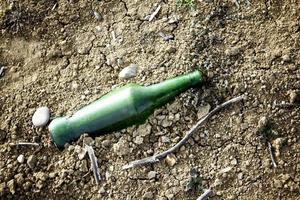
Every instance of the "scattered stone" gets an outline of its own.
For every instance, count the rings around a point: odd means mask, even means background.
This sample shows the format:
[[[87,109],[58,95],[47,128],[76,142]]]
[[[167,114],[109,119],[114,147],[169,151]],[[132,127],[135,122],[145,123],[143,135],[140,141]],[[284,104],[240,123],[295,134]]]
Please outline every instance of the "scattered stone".
[[[274,147],[275,152],[275,156],[278,157],[280,156],[280,150],[285,142],[286,140],[283,138],[277,138],[272,142],[272,146]]]
[[[11,194],[14,194],[15,192],[15,182],[13,178],[12,180],[11,180],[7,182],[7,186]]]
[[[49,178],[55,178],[57,174],[56,172],[53,172],[49,173]]]
[[[21,173],[19,173],[14,176],[14,177],[16,181],[17,184],[19,185],[23,184],[24,180],[23,174]]]
[[[162,142],[165,143],[170,143],[170,138],[166,136],[162,136],[161,139]]]
[[[282,56],[282,61],[286,62],[290,62],[291,60],[291,59],[290,55],[286,54]]]
[[[238,161],[237,163],[237,159],[234,158],[230,163],[232,164],[230,165],[235,165],[233,166],[237,165]]]
[[[37,160],[37,159],[35,155],[30,155],[28,158],[27,162],[28,166],[32,169],[36,166]]]
[[[258,123],[257,131],[258,130],[262,130],[266,127],[268,122],[267,117],[263,116],[264,117],[261,117]]]
[[[238,172],[238,179],[241,180],[242,180],[244,175],[243,174],[241,171],[239,174]]]
[[[94,16],[97,20],[101,20],[102,18],[100,14],[96,11],[93,11]]]
[[[140,125],[137,129],[136,132],[137,130],[138,134],[142,136],[146,136],[150,134],[151,132],[151,130],[152,126],[148,124],[142,124],[144,125]]]
[[[156,178],[157,174],[157,172],[155,171],[150,171],[148,174],[148,178],[149,180],[154,179]]]
[[[167,23],[171,24],[176,23],[180,20],[180,16],[176,14],[174,14],[170,16],[168,22]]]
[[[283,181],[276,179],[274,181],[274,186],[277,188],[282,188],[284,183],[283,182]]]
[[[74,149],[74,151],[78,154],[78,158],[81,160],[84,158],[87,152],[87,150],[86,149],[81,147],[82,146],[76,145]]]
[[[153,197],[153,193],[149,191],[145,193],[144,194],[142,198],[145,199],[152,199]]]
[[[47,177],[47,175],[43,172],[36,172],[38,173],[34,173],[34,178],[35,176],[37,180],[46,181]]]
[[[124,79],[130,79],[136,76],[137,75],[138,67],[136,64],[132,64],[122,70],[119,74],[119,78]]]
[[[226,173],[230,171],[231,171],[232,167],[227,167],[222,169],[218,172],[221,174]]]
[[[23,186],[24,190],[27,191],[32,187],[32,183],[30,182],[26,182]]]
[[[206,115],[210,111],[211,107],[208,103],[207,105],[203,106],[200,107],[197,113],[198,120],[199,119],[200,119]]]
[[[113,145],[113,150],[117,155],[122,156],[128,154],[129,152],[130,151],[128,142],[123,139],[120,139],[117,143]]]
[[[290,94],[290,103],[300,103],[300,91],[292,91]]]
[[[107,139],[108,140],[104,140],[102,143],[102,146],[105,148],[109,148],[111,144],[111,141]]]
[[[105,194],[106,192],[104,187],[102,186],[99,190],[100,195],[101,194]]]
[[[93,138],[89,137],[84,137],[83,140],[83,144],[89,145],[90,146],[94,145],[94,141]]]
[[[143,137],[139,136],[137,136],[134,141],[134,143],[139,144],[139,145],[143,143]]]
[[[25,156],[21,154],[21,156],[20,154],[17,158],[17,161],[20,163],[24,163],[25,159]]]
[[[48,122],[50,118],[50,112],[48,107],[41,107],[37,109],[33,115],[32,120],[33,125],[37,127],[41,127],[46,125]]]
[[[166,158],[165,159],[165,160],[167,164],[167,165],[172,166],[174,166],[176,163],[176,156],[173,154],[168,154]]]
[[[172,122],[166,118],[162,120],[161,124],[164,128],[169,127],[172,125]]]
[[[82,172],[88,172],[87,161],[86,160],[82,160],[80,163],[79,170]]]
[[[225,50],[225,54],[228,56],[235,56],[239,54],[240,52],[240,48],[238,47],[233,47],[229,48]]]
[[[157,34],[161,37],[163,37],[161,38],[165,41],[174,40],[174,35],[172,34],[166,34],[162,32],[160,32]]]

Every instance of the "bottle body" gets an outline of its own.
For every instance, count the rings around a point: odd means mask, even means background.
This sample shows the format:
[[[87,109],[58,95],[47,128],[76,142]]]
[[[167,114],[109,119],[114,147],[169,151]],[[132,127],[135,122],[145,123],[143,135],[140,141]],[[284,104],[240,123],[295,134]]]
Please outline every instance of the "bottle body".
[[[190,74],[175,78],[153,85],[147,87],[134,84],[129,84],[121,88],[115,90],[101,97],[101,98],[77,111],[74,115],[68,118],[64,117],[55,119],[50,123],[49,128],[52,139],[58,148],[63,148],[64,144],[80,137],[81,134],[86,133],[90,134],[92,136],[97,136],[109,132],[122,129],[135,124],[142,124],[153,113],[155,109],[163,105],[173,99],[178,94],[201,81],[201,73],[197,71]]]

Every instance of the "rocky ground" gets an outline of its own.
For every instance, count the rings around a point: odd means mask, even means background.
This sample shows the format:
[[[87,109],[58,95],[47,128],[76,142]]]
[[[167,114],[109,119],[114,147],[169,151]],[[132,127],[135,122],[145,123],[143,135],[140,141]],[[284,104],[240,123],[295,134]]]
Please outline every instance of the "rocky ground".
[[[140,1],[118,0],[106,1],[62,0],[20,1],[2,0],[0,4],[0,70],[0,125],[0,199],[172,199],[197,199],[205,189],[211,188],[213,192],[211,199],[300,199],[300,145],[299,141],[300,121],[299,107],[300,69],[300,2],[296,0],[264,0],[216,1],[210,0],[194,1],[194,6],[180,6],[180,1],[158,1],[150,0]],[[63,115],[68,115],[114,88],[133,82],[147,85],[200,68],[207,76],[206,82],[200,87],[189,90],[178,97],[175,101],[156,111],[145,124],[96,138],[84,137],[59,151],[51,142],[47,128],[35,128],[32,123],[32,115],[39,106],[48,106],[52,118]],[[242,102],[228,108],[220,113],[199,130],[175,155],[176,163],[171,165],[164,161],[145,167],[122,170],[122,166],[133,160],[153,155],[172,146],[208,111],[224,101],[244,93],[248,97]],[[92,146],[98,159],[102,179],[98,187],[89,169],[90,161],[87,156],[78,158],[85,143]],[[129,80],[119,78],[120,71],[131,64],[138,67],[137,74]],[[15,145],[20,142],[36,142],[39,146]],[[271,161],[270,145],[275,162]],[[150,16],[158,9],[158,14]]]

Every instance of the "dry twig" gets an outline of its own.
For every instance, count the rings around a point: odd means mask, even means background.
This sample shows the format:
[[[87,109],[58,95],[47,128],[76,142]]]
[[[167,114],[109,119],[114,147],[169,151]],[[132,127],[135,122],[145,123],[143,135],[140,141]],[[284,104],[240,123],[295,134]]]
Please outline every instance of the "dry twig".
[[[94,153],[94,151],[92,147],[88,145],[86,145],[86,147],[89,157],[91,161],[91,167],[94,174],[94,177],[97,185],[99,184],[101,179],[98,166],[97,159]]]
[[[203,200],[207,199],[211,194],[212,196],[212,192],[213,193],[211,189],[206,189],[208,190],[205,190],[203,194],[199,197],[198,196],[197,200]]]
[[[159,5],[154,12],[150,15],[149,20],[150,21],[152,21],[156,15],[157,15],[161,8],[161,6]]]
[[[198,121],[196,125],[192,127],[192,128],[176,145],[165,151],[161,153],[142,159],[133,161],[123,167],[123,170],[139,166],[143,166],[148,164],[155,163],[161,160],[167,156],[168,154],[173,153],[176,151],[187,142],[187,141],[199,128],[202,125],[209,119],[219,111],[223,108],[224,108],[234,103],[241,101],[244,97],[242,96],[238,96],[223,103],[215,108],[210,112]]]
[[[38,143],[24,142],[20,142],[12,145],[21,146],[39,146],[39,144]]]
[[[270,154],[273,167],[276,168],[277,166],[274,156],[272,149],[272,146],[270,142],[267,142],[268,148]]]

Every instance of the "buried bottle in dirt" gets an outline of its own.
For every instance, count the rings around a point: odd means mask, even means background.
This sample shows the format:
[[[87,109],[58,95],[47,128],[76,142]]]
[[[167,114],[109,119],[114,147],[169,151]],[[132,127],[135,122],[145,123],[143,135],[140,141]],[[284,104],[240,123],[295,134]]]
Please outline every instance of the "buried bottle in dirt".
[[[155,109],[174,99],[175,96],[189,88],[198,84],[202,81],[202,77],[200,71],[194,71],[194,72],[183,75],[164,81],[160,83],[148,86],[142,86],[132,83],[111,92],[103,96],[94,102],[82,108],[70,117],[60,117],[53,120],[49,126],[50,133],[53,141],[58,148],[63,148],[65,144],[79,138],[81,134],[86,133],[92,136],[96,136],[125,128],[132,125],[144,123],[147,118],[153,113]]]

